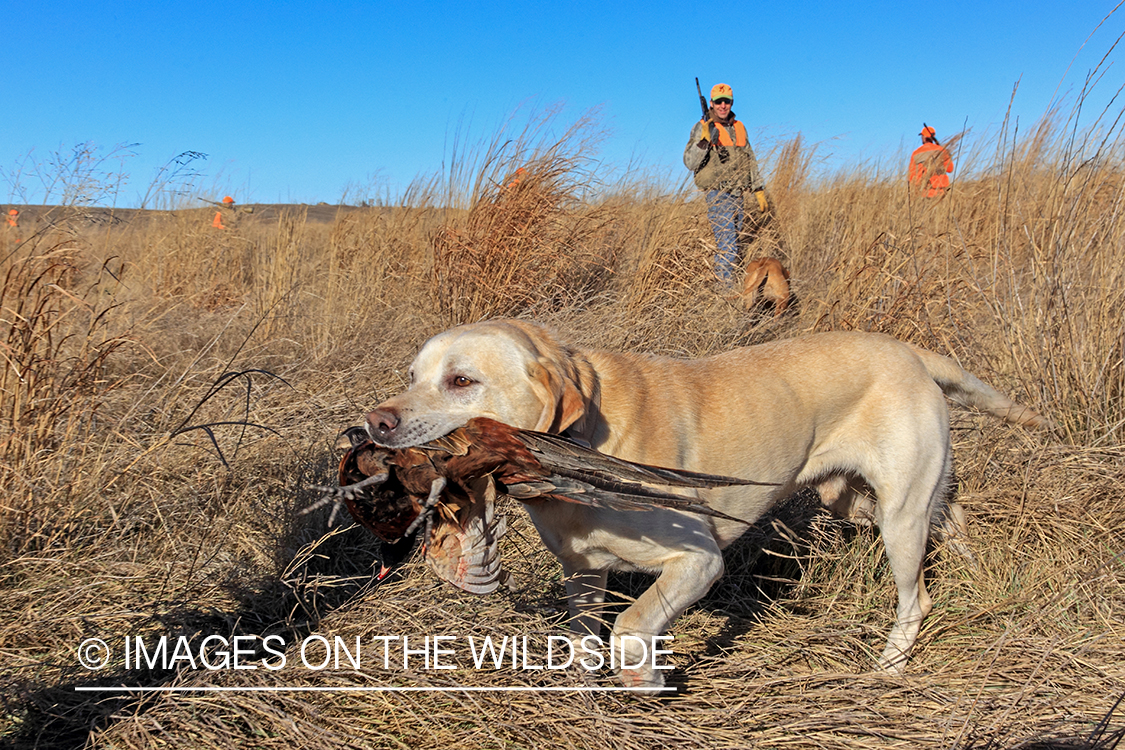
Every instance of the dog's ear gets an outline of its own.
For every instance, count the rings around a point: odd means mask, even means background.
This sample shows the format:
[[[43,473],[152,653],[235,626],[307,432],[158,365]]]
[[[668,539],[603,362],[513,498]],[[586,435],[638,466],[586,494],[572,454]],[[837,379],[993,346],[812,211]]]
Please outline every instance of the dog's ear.
[[[586,413],[586,399],[574,378],[569,377],[554,364],[541,358],[537,361],[530,364],[528,373],[532,388],[543,404],[543,409],[534,430],[544,432],[559,433],[572,425]]]

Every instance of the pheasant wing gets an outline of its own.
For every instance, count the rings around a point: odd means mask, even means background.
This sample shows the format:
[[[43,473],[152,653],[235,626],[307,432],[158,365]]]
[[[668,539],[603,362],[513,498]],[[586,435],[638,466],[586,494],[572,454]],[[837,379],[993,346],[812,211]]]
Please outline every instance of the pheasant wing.
[[[541,498],[548,498],[609,509],[627,511],[650,510],[657,506],[725,519],[749,525],[748,522],[714,509],[702,501],[688,496],[678,495],[634,483],[622,482],[607,482],[599,479],[597,485],[580,479],[558,475],[551,475],[538,481],[522,482],[506,485],[506,493],[515,499],[525,502]]]
[[[514,435],[531,450],[544,468],[558,474],[586,479],[594,483],[605,482],[641,482],[669,487],[702,488],[751,485],[776,487],[776,483],[758,481],[635,463],[611,456],[580,444],[563,436],[519,429]]]
[[[545,475],[534,481],[508,485],[509,494],[519,499],[548,495],[569,501],[622,510],[637,510],[660,506],[747,523],[715,509],[700,500],[669,491],[673,489],[702,489],[729,486],[774,484],[717,475],[639,464],[607,455],[560,436],[518,429],[513,435],[530,449]]]

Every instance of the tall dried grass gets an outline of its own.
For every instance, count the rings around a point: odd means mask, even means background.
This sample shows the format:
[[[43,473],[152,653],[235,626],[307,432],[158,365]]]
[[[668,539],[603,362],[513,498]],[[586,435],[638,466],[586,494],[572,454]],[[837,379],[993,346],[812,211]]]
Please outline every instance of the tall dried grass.
[[[273,220],[246,214],[223,233],[209,228],[210,211],[152,213],[19,246],[2,237],[0,421],[0,527],[4,732],[14,746],[391,747],[653,747],[1115,747],[1125,720],[1113,701],[1125,691],[1125,537],[1125,350],[1123,157],[1116,121],[1092,133],[1060,126],[1053,114],[1028,139],[1003,133],[994,159],[958,179],[942,201],[917,201],[898,177],[814,177],[815,151],[797,138],[779,146],[767,169],[777,221],[751,250],[783,256],[801,300],[796,312],[776,320],[745,313],[711,285],[712,244],[701,204],[692,192],[598,186],[584,123],[557,136],[537,129],[466,155],[448,181],[422,180],[406,206],[355,209],[322,224],[294,211]],[[371,578],[375,543],[355,527],[322,538],[321,520],[294,515],[333,474],[330,444],[338,430],[405,384],[405,368],[420,340],[450,324],[501,314],[534,315],[566,331],[573,344],[696,354],[822,329],[885,331],[951,356],[1060,424],[1055,436],[1036,435],[958,410],[953,414],[960,498],[971,514],[980,569],[972,572],[939,550],[930,563],[935,606],[905,678],[867,673],[892,618],[893,590],[877,534],[817,515],[807,494],[794,500],[727,553],[727,576],[674,627],[679,695],[649,702],[616,694],[474,693],[211,693],[90,698],[73,687],[122,683],[154,687],[265,686],[571,685],[572,674],[473,671],[200,672],[78,668],[73,649],[88,636],[120,649],[125,635],[284,635],[291,645],[306,635],[550,634],[562,620],[560,572],[518,509],[504,547],[521,586],[511,594],[476,598],[452,592],[413,562],[388,582]],[[611,584],[626,599],[649,579],[616,574]]]
[[[495,139],[490,145],[474,183],[472,203],[465,214],[453,217],[434,235],[429,300],[444,325],[454,325],[501,316],[514,316],[530,312],[542,313],[577,303],[606,285],[606,278],[613,274],[618,247],[613,236],[615,217],[603,207],[582,202],[590,191],[589,164],[597,134],[591,115],[566,130],[557,141],[536,145],[532,140],[537,131],[524,130],[514,141]]]
[[[63,239],[47,247],[34,240],[8,251],[0,268],[2,279],[0,286],[0,352],[5,363],[0,375],[0,456],[3,466],[4,512],[0,514],[0,537],[9,549],[38,545],[43,531],[61,519],[52,519],[37,506],[44,494],[64,480],[62,475],[88,460],[87,441],[95,434],[105,397],[129,377],[110,374],[108,365],[130,341],[123,333],[114,333],[109,320],[117,313],[115,304],[99,297],[104,281],[113,277],[109,260],[97,270],[80,269],[82,250]]]

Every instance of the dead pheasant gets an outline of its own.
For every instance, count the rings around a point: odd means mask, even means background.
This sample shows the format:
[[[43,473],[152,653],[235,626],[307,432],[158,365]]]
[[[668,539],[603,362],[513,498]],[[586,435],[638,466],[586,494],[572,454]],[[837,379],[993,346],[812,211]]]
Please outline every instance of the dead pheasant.
[[[499,585],[501,574],[497,544],[505,529],[505,519],[495,514],[494,499],[502,493],[525,503],[559,501],[626,511],[638,511],[662,507],[739,521],[694,498],[669,492],[670,488],[693,489],[761,483],[741,479],[642,465],[611,457],[557,435],[521,430],[487,418],[475,418],[444,436],[416,447],[393,449],[377,446],[358,426],[345,432],[352,445],[340,462],[339,488],[320,487],[327,497],[301,512],[307,513],[335,500],[330,525],[342,502],[356,520],[385,542],[396,543],[425,525],[423,540],[427,564],[442,578],[472,593],[489,593]]]

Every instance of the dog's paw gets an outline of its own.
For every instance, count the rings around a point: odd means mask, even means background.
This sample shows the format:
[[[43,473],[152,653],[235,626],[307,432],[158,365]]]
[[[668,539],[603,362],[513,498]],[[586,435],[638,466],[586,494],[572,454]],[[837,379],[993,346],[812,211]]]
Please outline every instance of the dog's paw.
[[[671,668],[664,658],[672,653],[666,642],[671,640],[671,636],[640,632],[622,628],[620,616],[610,640],[611,657],[610,664],[620,682],[626,687],[640,693],[656,694],[663,691],[665,683],[663,671]]]
[[[882,673],[888,675],[895,676],[904,674],[907,662],[909,658],[909,653],[901,650],[892,644],[888,644],[885,650],[877,661],[877,670]]]
[[[654,695],[663,692],[665,682],[663,674],[648,667],[642,667],[633,669],[621,669],[618,673],[618,678],[625,687],[634,689],[637,693]]]

